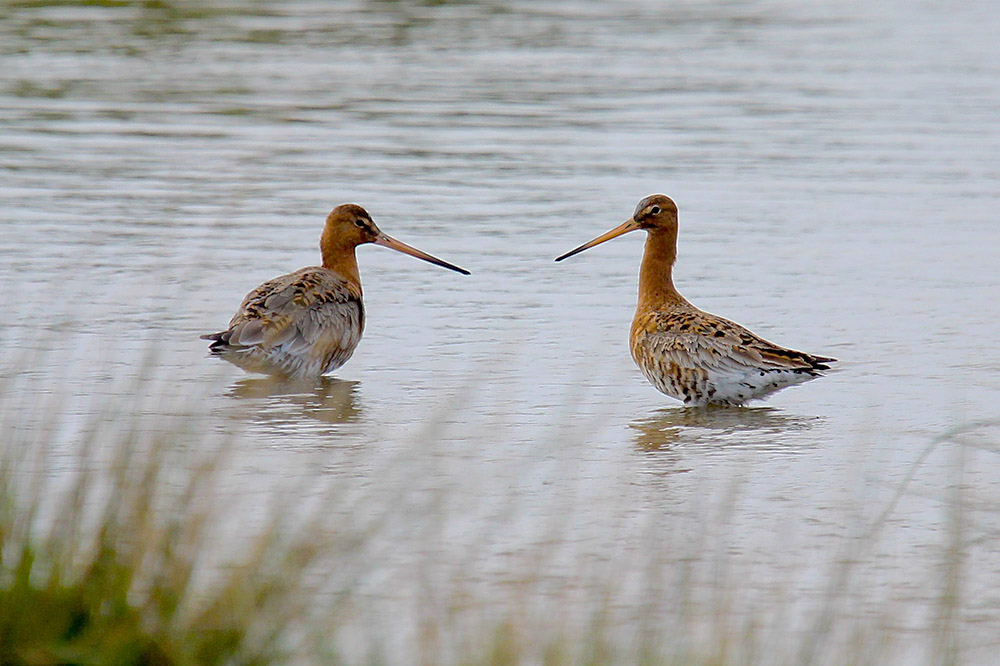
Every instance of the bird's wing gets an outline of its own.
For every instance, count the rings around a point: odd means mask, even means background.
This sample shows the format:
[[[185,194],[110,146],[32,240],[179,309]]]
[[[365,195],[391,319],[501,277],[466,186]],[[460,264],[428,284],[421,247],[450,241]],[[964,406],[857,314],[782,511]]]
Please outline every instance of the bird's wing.
[[[364,314],[360,292],[334,272],[321,268],[306,268],[265,282],[249,293],[232,319],[227,330],[209,337],[232,348],[258,347],[265,350],[280,347],[291,353],[319,350],[353,349],[359,341],[364,323]]]
[[[796,370],[806,371],[828,369],[823,363],[835,360],[814,356],[779,346],[761,338],[735,322],[696,309],[673,312],[658,312],[648,328],[644,341],[655,354],[670,361],[683,368],[702,368],[728,374],[747,371]]]

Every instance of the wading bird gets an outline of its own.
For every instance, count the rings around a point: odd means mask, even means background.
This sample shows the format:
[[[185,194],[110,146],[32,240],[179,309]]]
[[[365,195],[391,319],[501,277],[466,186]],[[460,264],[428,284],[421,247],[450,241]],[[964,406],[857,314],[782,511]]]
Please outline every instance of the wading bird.
[[[631,231],[644,230],[647,236],[640,272],[638,302],[630,333],[630,348],[633,359],[649,382],[658,390],[689,405],[742,405],[751,400],[764,398],[785,387],[805,382],[821,375],[836,359],[812,355],[778,346],[759,337],[737,323],[700,310],[682,297],[673,284],[672,269],[676,259],[678,224],[678,211],[674,202],[664,194],[654,194],[640,201],[632,217],[621,225],[557,258],[561,260]]]
[[[343,204],[335,208],[327,217],[320,241],[323,266],[309,267],[269,280],[248,293],[225,331],[200,336],[211,341],[210,352],[248,371],[299,378],[317,377],[341,367],[352,355],[362,336],[365,317],[359,271],[355,251],[358,245],[372,243],[390,248],[466,275],[467,271],[403,243],[381,232],[364,209],[356,204]]]

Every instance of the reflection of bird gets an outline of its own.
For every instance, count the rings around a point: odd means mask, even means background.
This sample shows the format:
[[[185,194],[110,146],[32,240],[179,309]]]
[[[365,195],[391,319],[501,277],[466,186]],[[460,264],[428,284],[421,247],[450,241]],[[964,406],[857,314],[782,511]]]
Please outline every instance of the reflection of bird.
[[[759,337],[740,325],[696,308],[679,294],[672,281],[672,270],[676,257],[678,225],[677,207],[669,197],[657,193],[640,201],[631,219],[589,242],[559,257],[558,261],[628,232],[641,229],[648,232],[640,273],[638,303],[630,334],[632,357],[650,383],[660,391],[689,405],[741,405],[751,400],[763,398],[782,388],[815,378],[836,359],[811,355],[778,346]]]
[[[719,408],[671,408],[662,409],[630,424],[637,448],[648,451],[668,449],[680,444],[711,448],[718,447],[732,448],[737,447],[768,448],[774,447],[785,450],[794,445],[789,442],[789,433],[809,429],[822,419],[815,417],[805,417],[786,414],[772,407],[756,407],[738,411]]]
[[[231,397],[250,401],[255,405],[250,414],[251,419],[273,425],[300,423],[302,415],[324,423],[335,424],[349,423],[357,420],[361,413],[357,393],[361,383],[332,377],[321,377],[317,381],[301,382],[290,382],[284,378],[268,377],[246,377],[235,382],[228,393]]]
[[[405,244],[381,232],[364,209],[354,204],[345,204],[337,207],[328,215],[320,242],[323,266],[304,268],[263,283],[247,295],[225,331],[201,336],[212,342],[209,348],[212,353],[248,371],[292,377],[316,377],[340,367],[349,359],[360,341],[364,325],[364,312],[360,279],[355,250],[359,244],[372,243],[387,247],[464,274],[468,272]]]

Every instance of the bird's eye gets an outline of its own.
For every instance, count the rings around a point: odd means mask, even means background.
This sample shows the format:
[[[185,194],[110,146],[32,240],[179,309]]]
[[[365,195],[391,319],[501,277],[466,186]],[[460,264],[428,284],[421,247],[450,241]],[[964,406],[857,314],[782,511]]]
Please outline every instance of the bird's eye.
[[[650,209],[650,213],[653,215],[658,215],[661,211],[660,207],[658,206],[654,206]]]
[[[356,219],[354,223],[357,227],[362,228],[366,227],[365,226],[365,221],[362,219]]]

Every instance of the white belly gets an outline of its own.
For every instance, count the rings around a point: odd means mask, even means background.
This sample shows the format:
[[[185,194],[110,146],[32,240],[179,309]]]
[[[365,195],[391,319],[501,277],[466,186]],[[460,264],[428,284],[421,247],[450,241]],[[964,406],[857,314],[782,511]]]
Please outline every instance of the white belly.
[[[710,404],[738,406],[753,400],[764,399],[784,388],[814,379],[817,375],[804,370],[756,370],[734,373],[721,373],[699,368],[682,368],[672,363],[638,364],[647,379],[657,390],[690,406],[702,406]]]

